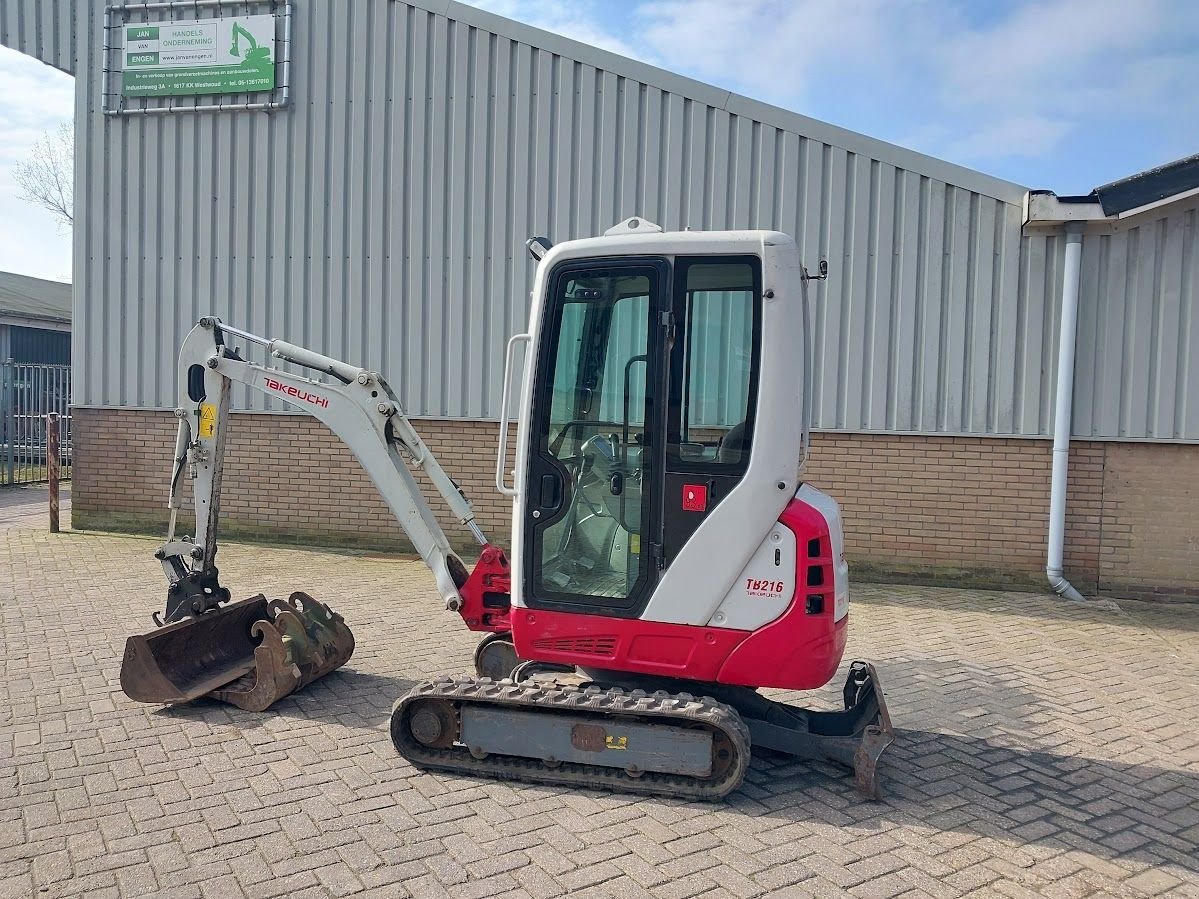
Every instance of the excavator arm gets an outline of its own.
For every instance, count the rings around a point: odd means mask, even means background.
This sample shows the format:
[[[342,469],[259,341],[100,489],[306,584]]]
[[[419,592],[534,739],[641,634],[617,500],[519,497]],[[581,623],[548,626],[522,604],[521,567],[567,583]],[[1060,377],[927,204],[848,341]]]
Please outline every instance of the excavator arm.
[[[121,673],[122,689],[133,699],[150,702],[180,702],[208,696],[258,711],[344,664],[353,652],[354,638],[338,613],[301,592],[273,602],[261,595],[230,604],[230,591],[221,585],[216,564],[222,483],[233,385],[242,384],[304,410],[326,424],[357,458],[433,576],[446,608],[459,613],[471,629],[499,634],[508,631],[510,572],[504,552],[487,544],[471,505],[412,426],[393,390],[379,374],[283,341],[262,338],[207,316],[189,333],[180,349],[178,427],[169,491],[170,524],[166,542],[155,552],[169,581],[165,616],[154,615],[157,630],[128,638]],[[426,501],[411,469],[423,470],[453,514],[481,545],[480,560],[469,575]],[[176,537],[185,472],[190,473],[196,518],[194,535]],[[267,361],[261,364],[244,359],[234,339],[265,348]],[[331,378],[317,381],[281,367],[284,362]]]
[[[216,556],[222,471],[229,420],[231,386],[236,382],[303,409],[327,425],[356,457],[435,579],[438,590],[449,610],[458,611],[463,603],[460,591],[469,576],[425,499],[409,467],[424,470],[452,512],[482,546],[488,542],[476,522],[473,507],[412,426],[390,385],[378,374],[280,340],[269,340],[223,324],[218,318],[206,317],[187,335],[179,354],[179,420],[170,490],[171,528],[158,555],[170,584],[165,621],[207,612],[229,597],[217,580]],[[264,347],[269,360],[288,363],[332,377],[333,382],[316,381],[271,364],[247,362],[229,341],[237,339]],[[176,517],[182,506],[182,474],[191,469],[197,526],[193,538],[175,539]]]

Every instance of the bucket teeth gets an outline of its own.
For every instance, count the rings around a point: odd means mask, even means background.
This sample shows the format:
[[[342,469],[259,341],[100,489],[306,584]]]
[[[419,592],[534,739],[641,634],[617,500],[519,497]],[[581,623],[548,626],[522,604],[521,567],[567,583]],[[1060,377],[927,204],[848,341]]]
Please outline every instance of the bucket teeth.
[[[353,655],[354,639],[341,616],[304,593],[295,592],[286,600],[268,601],[261,595],[194,618],[171,624],[150,633],[128,638],[121,675],[122,690],[133,700],[176,704],[207,695],[250,711],[263,711],[278,700],[342,666]]]

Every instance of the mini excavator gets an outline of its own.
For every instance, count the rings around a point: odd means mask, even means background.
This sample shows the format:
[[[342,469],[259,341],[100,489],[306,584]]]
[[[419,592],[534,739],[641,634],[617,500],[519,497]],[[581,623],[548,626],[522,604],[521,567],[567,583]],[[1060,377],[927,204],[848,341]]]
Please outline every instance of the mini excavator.
[[[343,665],[355,644],[342,616],[302,592],[271,601],[261,595],[233,603],[215,564],[221,483],[233,383],[242,384],[310,412],[346,443],[379,491],[432,575],[443,604],[483,637],[474,655],[475,675],[421,682],[396,701],[389,725],[400,755],[427,770],[703,799],[722,798],[743,782],[752,748],[849,765],[863,794],[878,796],[878,759],[894,738],[877,672],[865,661],[850,664],[839,709],[811,711],[762,694],[761,689],[812,690],[828,684],[841,664],[847,637],[849,588],[837,502],[804,481],[812,403],[808,281],[828,274],[809,275],[790,236],[772,231],[668,232],[634,217],[596,237],[558,244],[536,237],[526,245],[537,262],[529,329],[507,342],[495,486],[512,501],[512,557],[487,541],[465,496],[414,429],[391,386],[379,374],[278,339],[267,340],[207,316],[188,334],[180,351],[178,429],[170,487],[171,530],[157,554],[169,582],[165,612],[152,632],[127,639],[121,685],[132,700],[172,704],[208,696],[257,712]],[[423,470],[451,512],[480,546],[470,572],[455,552],[417,484],[413,470]],[[197,532],[175,537],[185,471],[192,479]],[[519,374],[516,456],[508,461],[508,415]],[[265,348],[266,363],[247,361],[234,341]]]

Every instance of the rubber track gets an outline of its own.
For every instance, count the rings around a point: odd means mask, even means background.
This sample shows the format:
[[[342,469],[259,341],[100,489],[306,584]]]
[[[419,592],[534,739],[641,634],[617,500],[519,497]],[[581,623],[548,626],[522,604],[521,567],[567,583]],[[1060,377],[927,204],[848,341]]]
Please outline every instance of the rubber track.
[[[417,684],[394,705],[391,720],[391,735],[399,754],[423,769],[485,776],[493,779],[521,781],[708,800],[721,799],[741,784],[750,758],[750,735],[747,727],[734,708],[709,698],[697,698],[689,694],[650,693],[592,686],[583,688],[552,682],[517,683],[480,678],[458,677]],[[473,757],[463,745],[440,750],[423,745],[410,735],[405,712],[416,702],[428,699],[448,700],[458,707],[470,703],[529,711],[574,713],[614,721],[627,716],[642,721],[698,726],[726,735],[735,756],[724,776],[714,781],[676,774],[645,772],[635,777],[618,768],[565,761],[551,768],[538,759],[494,754],[481,760]]]

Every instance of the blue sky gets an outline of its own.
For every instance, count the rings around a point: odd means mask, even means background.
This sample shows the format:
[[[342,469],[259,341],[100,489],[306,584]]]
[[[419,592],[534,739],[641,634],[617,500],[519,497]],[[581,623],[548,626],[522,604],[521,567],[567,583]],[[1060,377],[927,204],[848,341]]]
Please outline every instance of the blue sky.
[[[813,117],[1032,187],[1069,195],[1199,151],[1199,2],[1185,0],[677,0],[470,0],[474,5]],[[0,269],[65,280],[70,274],[70,238],[42,213],[15,198],[9,172],[42,132],[71,116],[73,79],[0,47]]]

